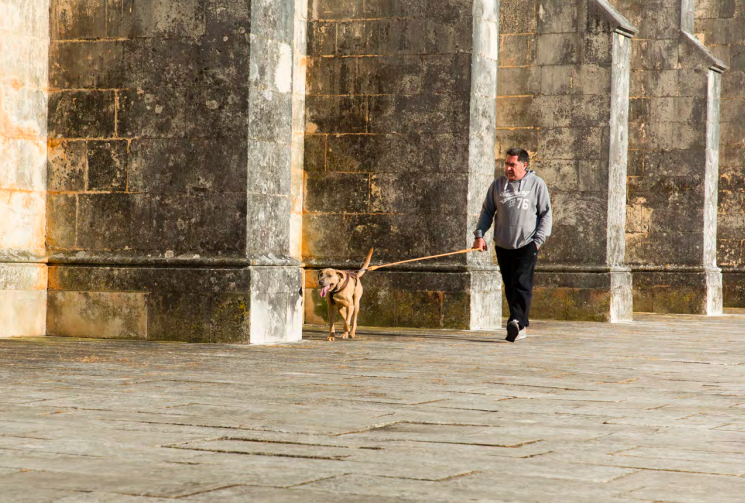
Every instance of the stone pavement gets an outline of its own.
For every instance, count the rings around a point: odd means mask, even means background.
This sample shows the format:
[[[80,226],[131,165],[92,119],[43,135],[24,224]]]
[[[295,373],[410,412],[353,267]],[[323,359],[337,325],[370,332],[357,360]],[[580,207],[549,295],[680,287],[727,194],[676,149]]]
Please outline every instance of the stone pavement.
[[[637,315],[634,323],[620,325],[535,321],[528,339],[512,345],[488,333],[364,330],[360,340],[327,343],[319,327],[307,327],[304,343],[281,346],[194,345],[190,344],[48,338],[0,340],[0,499],[3,503],[50,502],[158,503],[171,502],[467,502],[633,502],[730,503],[745,502],[745,313],[730,313],[721,317]]]

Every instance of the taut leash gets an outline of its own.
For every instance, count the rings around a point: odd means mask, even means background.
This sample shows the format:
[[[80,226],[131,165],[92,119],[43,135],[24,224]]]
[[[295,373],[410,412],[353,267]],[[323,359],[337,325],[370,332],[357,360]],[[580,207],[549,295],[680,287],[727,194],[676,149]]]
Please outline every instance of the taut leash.
[[[476,251],[480,250],[477,248],[471,248],[458,251],[442,254],[424,257],[412,259],[391,263],[374,266],[370,267],[365,270],[369,271],[373,271],[385,267],[418,261],[442,257],[459,254],[467,253]]]

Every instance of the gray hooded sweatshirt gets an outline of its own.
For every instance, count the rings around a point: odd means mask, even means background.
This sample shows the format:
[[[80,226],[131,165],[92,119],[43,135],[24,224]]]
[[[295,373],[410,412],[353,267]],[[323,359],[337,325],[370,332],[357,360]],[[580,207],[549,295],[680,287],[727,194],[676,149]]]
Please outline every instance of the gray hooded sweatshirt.
[[[550,235],[552,227],[552,217],[551,204],[547,187],[543,180],[529,170],[521,180],[510,182],[506,176],[502,176],[493,181],[486,196],[474,235],[478,238],[483,236],[496,220],[494,239],[496,246],[507,249],[518,249],[534,242],[540,247]]]

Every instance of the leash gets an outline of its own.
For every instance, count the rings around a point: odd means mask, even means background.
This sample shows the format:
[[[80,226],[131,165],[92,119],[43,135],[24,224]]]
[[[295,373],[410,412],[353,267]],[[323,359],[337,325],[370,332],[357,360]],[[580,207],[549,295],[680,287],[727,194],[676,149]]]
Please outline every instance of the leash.
[[[478,248],[471,248],[458,251],[442,254],[424,257],[412,259],[391,263],[374,266],[362,270],[370,271],[374,271],[381,268],[401,264],[418,261],[459,254],[467,253],[471,252],[478,251]]]

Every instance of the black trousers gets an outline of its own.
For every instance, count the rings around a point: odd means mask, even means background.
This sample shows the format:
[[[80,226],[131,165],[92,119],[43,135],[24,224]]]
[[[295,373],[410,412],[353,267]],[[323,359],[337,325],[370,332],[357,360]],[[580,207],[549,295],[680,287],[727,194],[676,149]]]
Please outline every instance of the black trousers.
[[[534,272],[537,259],[537,247],[533,241],[520,249],[506,249],[495,246],[498,261],[505,288],[505,293],[510,312],[509,321],[517,320],[521,329],[529,326],[529,313],[534,282]]]

